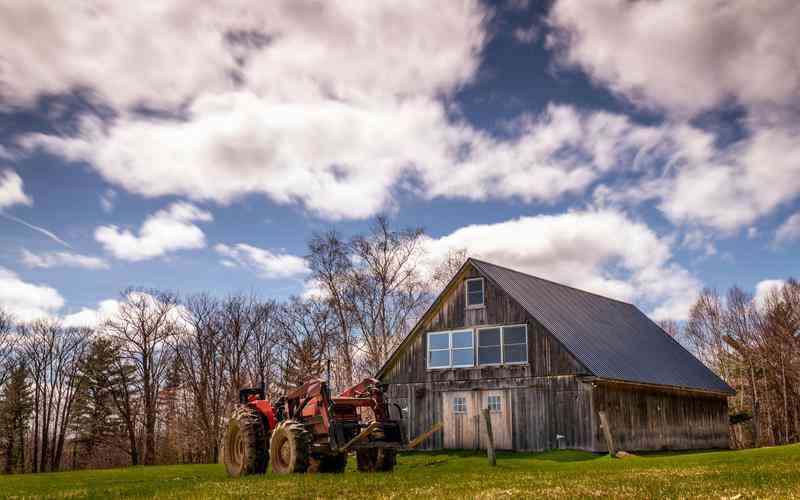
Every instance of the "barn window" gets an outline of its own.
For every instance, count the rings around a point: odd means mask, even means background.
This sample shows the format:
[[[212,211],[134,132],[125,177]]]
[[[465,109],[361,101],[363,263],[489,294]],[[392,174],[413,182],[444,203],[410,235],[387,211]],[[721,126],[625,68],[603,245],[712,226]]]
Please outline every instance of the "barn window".
[[[490,412],[501,412],[501,399],[499,395],[489,395],[487,398],[487,406]]]
[[[453,400],[453,412],[462,414],[467,412],[466,407],[466,399],[463,397],[455,397]]]
[[[478,329],[478,363],[482,365],[527,363],[528,359],[527,350],[527,325],[515,325]]]
[[[437,332],[432,332],[428,334],[428,368],[447,368],[470,367],[474,366],[474,349],[473,332],[470,330],[459,330],[461,331]]]
[[[466,298],[467,308],[484,307],[484,282],[483,278],[466,279]]]

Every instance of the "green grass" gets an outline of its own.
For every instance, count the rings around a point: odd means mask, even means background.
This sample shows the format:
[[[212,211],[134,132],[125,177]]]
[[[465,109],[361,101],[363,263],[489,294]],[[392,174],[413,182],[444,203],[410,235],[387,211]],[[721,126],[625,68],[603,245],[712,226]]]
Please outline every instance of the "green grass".
[[[239,479],[229,479],[221,465],[157,466],[0,477],[0,498],[115,498],[120,497],[205,499],[254,497],[289,498],[508,498],[529,497],[558,499],[596,497],[631,498],[800,498],[800,445],[753,450],[688,453],[662,453],[618,459],[572,451],[559,451],[535,454],[499,454],[496,468],[489,467],[484,455],[473,453],[415,453],[401,456],[394,473],[365,474],[356,472],[352,457],[345,475],[302,475],[282,476],[270,474]]]

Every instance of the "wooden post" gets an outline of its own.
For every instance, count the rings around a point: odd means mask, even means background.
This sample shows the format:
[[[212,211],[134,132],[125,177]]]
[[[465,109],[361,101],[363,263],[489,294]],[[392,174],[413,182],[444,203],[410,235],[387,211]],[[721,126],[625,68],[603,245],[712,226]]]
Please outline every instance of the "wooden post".
[[[492,427],[489,407],[481,410],[483,415],[486,427],[487,433],[487,453],[489,464],[492,466],[496,466],[496,460],[493,437]]]
[[[603,411],[598,411],[601,424],[601,427],[603,430],[609,453],[612,457],[615,456],[615,449],[612,435],[611,430],[606,413]]]
[[[417,447],[434,434],[439,431],[443,428],[443,423],[436,423],[432,428],[423,434],[419,436],[413,440],[407,445],[407,449],[413,449]]]

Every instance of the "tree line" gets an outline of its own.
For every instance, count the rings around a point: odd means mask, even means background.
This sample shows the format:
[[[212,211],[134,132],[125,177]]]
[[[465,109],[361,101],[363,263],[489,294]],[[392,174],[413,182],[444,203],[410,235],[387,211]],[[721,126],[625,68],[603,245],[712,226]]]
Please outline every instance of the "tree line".
[[[311,288],[306,294],[279,301],[242,293],[219,297],[204,292],[183,297],[174,292],[131,288],[123,292],[116,312],[93,328],[66,328],[58,319],[48,318],[22,323],[0,309],[0,466],[5,473],[34,472],[144,464],[219,462],[226,418],[238,398],[238,389],[264,383],[270,399],[313,377],[325,377],[328,365],[334,391],[375,373],[467,257],[463,250],[453,251],[434,269],[422,272],[424,234],[419,229],[396,229],[379,217],[369,231],[346,239],[334,231],[314,235],[307,244]],[[662,325],[739,391],[730,399],[733,443],[738,447],[796,442],[800,428],[800,284],[791,280],[760,304],[735,287],[724,298],[709,290],[703,292],[686,323]]]
[[[738,287],[732,287],[723,297],[716,290],[704,290],[691,311],[690,318],[678,331],[685,343],[702,361],[730,384],[737,392],[729,401],[732,445],[736,447],[770,446],[800,441],[800,282],[792,279],[771,290],[764,299],[758,301]]]
[[[385,218],[378,218],[369,232],[346,239],[335,232],[314,235],[308,245],[311,291],[281,302],[241,293],[218,297],[206,292],[180,298],[175,292],[133,288],[123,291],[117,311],[94,328],[68,328],[52,317],[21,324],[0,310],[0,464],[3,472],[40,472],[79,468],[146,464],[218,462],[225,423],[240,388],[264,383],[270,399],[313,377],[326,377],[328,364],[334,390],[343,389],[377,370],[415,322],[440,282],[453,270],[437,269],[434,277],[423,277],[419,270],[423,232],[417,229],[393,229]]]

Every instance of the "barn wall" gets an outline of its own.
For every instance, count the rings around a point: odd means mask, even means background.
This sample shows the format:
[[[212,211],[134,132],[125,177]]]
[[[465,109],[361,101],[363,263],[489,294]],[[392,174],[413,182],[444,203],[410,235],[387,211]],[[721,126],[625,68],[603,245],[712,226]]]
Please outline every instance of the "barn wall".
[[[473,398],[479,398],[483,391],[504,394],[503,401],[510,413],[510,429],[512,449],[520,451],[540,451],[559,447],[558,435],[564,436],[563,443],[564,448],[593,451],[594,423],[592,417],[592,385],[581,382],[574,376],[555,376],[551,377],[469,380],[398,384],[391,384],[389,390],[388,398],[409,409],[408,430],[409,436],[414,437],[423,433],[437,422],[453,425],[452,409],[445,406],[446,395],[456,392],[474,394]],[[485,428],[477,413],[471,413],[466,434],[475,440],[468,439],[463,447],[468,448],[478,447]],[[440,449],[444,447],[444,433],[438,433],[420,448],[425,449]]]
[[[514,300],[487,279],[485,281],[485,307],[477,309],[467,309],[464,285],[465,278],[480,276],[472,266],[467,266],[455,286],[444,295],[440,304],[423,320],[418,334],[411,338],[410,343],[390,366],[381,378],[388,383],[411,383],[504,378],[529,378],[553,375],[584,374],[589,373],[573,356]],[[427,332],[488,325],[499,325],[528,324],[528,365],[496,366],[439,370],[427,370],[426,360],[427,352]]]
[[[593,390],[594,421],[594,444],[596,451],[608,451],[598,420],[596,411],[606,411],[616,447],[629,451],[729,448],[728,410],[726,397],[703,393],[663,390],[648,387],[598,382]]]

